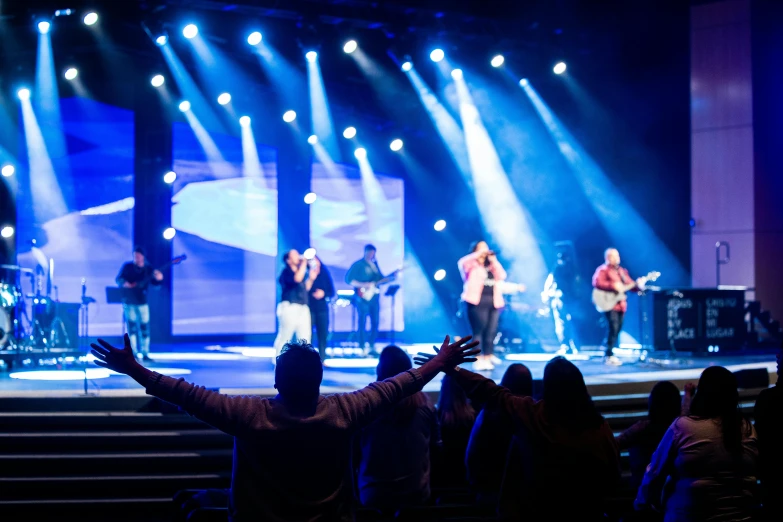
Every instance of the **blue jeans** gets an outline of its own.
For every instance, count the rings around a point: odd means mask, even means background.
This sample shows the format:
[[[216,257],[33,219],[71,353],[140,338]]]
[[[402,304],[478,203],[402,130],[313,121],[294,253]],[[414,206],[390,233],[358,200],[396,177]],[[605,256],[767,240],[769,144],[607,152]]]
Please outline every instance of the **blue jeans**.
[[[149,322],[150,318],[149,305],[147,304],[136,305],[132,304],[123,304],[124,314],[128,332],[134,354],[138,357],[140,354],[144,356],[149,355],[150,339],[150,329]]]

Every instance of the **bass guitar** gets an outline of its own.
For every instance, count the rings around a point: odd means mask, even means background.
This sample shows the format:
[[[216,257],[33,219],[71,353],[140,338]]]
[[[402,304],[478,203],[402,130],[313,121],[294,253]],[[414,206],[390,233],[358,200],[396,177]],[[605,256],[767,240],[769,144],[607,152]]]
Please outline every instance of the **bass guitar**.
[[[596,288],[592,290],[592,301],[595,306],[597,311],[602,312],[606,312],[610,311],[619,303],[626,300],[627,296],[626,292],[637,286],[641,286],[648,282],[654,282],[660,277],[661,273],[656,271],[652,271],[645,276],[624,285],[620,292],[612,291],[607,291]]]

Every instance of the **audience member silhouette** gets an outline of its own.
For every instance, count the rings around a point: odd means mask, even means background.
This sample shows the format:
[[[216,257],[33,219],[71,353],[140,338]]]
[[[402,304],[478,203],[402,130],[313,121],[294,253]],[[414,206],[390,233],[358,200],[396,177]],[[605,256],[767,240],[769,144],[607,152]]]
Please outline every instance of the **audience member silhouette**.
[[[648,417],[637,422],[616,438],[621,451],[630,450],[631,486],[634,491],[638,490],[647,467],[651,461],[652,456],[670,425],[681,415],[687,415],[693,388],[688,386],[682,399],[678,388],[671,381],[663,381],[656,384],[652,389],[648,399]]]
[[[752,519],[756,498],[755,492],[758,472],[758,452],[756,434],[752,424],[743,418],[738,405],[739,397],[735,375],[723,367],[713,366],[702,372],[691,406],[690,415],[678,418],[666,432],[654,454],[638,492],[635,504],[636,510],[656,509],[664,512],[665,522],[704,521],[739,521]]]
[[[478,374],[459,368],[448,370],[447,374],[465,390],[468,397],[504,412],[511,418],[515,428],[514,461],[509,461],[501,489],[499,512],[501,518],[511,520],[603,520],[604,499],[613,492],[619,480],[619,456],[616,442],[609,426],[596,409],[586,387],[582,374],[576,366],[562,357],[556,357],[549,362],[544,371],[543,400],[537,402],[530,397],[518,397],[507,389]],[[419,353],[415,362],[426,363],[432,356]]]
[[[279,395],[270,399],[246,396],[228,396],[150,371],[136,361],[126,334],[124,349],[119,349],[102,340],[92,346],[97,365],[128,375],[146,388],[147,393],[179,406],[192,415],[234,437],[234,461],[229,508],[230,520],[319,521],[351,520],[352,489],[348,477],[352,436],[403,399],[417,392],[439,372],[454,365],[474,361],[478,351],[468,337],[450,345],[448,336],[434,359],[418,369],[410,369],[392,378],[374,383],[356,392],[322,396],[320,390],[323,371],[319,353],[309,344],[287,344],[278,359],[275,371],[275,385]]]
[[[755,428],[758,434],[759,450],[760,474],[762,489],[762,501],[766,520],[783,520],[783,500],[780,495],[783,491],[783,393],[780,386],[780,364],[783,351],[777,353],[777,385],[761,392],[757,399],[754,412]]]
[[[487,406],[478,415],[470,436],[466,457],[467,478],[472,490],[477,493],[481,502],[496,504],[500,490],[509,446],[514,433],[514,427],[509,416],[498,408]],[[516,396],[524,397],[533,395],[533,379],[530,371],[525,365],[517,363],[508,366],[500,384]]]
[[[358,447],[357,478],[357,497],[363,506],[394,514],[401,506],[422,504],[430,498],[430,463],[431,447],[439,441],[437,421],[434,408],[426,394],[418,392],[397,403],[392,410],[377,419],[357,436]],[[382,381],[411,369],[412,363],[407,353],[397,346],[386,346],[381,353],[377,368],[377,380]]]
[[[469,402],[463,389],[455,383],[449,375],[443,377],[437,408],[437,414],[440,427],[442,446],[433,469],[434,473],[433,482],[439,487],[461,487],[467,485],[465,465],[465,456],[471,432],[477,414]]]

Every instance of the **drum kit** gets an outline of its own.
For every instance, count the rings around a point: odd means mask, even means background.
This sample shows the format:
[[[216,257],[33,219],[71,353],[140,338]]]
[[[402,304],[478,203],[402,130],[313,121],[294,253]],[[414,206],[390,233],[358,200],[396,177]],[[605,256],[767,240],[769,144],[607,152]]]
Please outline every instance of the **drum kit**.
[[[43,270],[25,268],[15,265],[0,264],[0,271],[11,275],[0,281],[0,353],[48,352],[54,348],[72,348],[79,339],[71,339],[63,322],[57,313],[58,300],[51,298],[52,285],[48,283],[44,292]],[[24,294],[22,281],[25,276],[29,277],[32,292]]]

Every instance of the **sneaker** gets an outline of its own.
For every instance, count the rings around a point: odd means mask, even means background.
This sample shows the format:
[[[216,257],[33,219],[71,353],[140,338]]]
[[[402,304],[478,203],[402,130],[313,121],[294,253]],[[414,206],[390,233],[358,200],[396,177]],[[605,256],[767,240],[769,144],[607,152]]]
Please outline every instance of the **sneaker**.
[[[493,365],[498,365],[502,364],[502,360],[493,354],[489,356],[489,362]]]
[[[613,354],[612,356],[606,357],[604,363],[607,365],[616,366],[620,366],[623,364],[621,360],[615,356]]]

